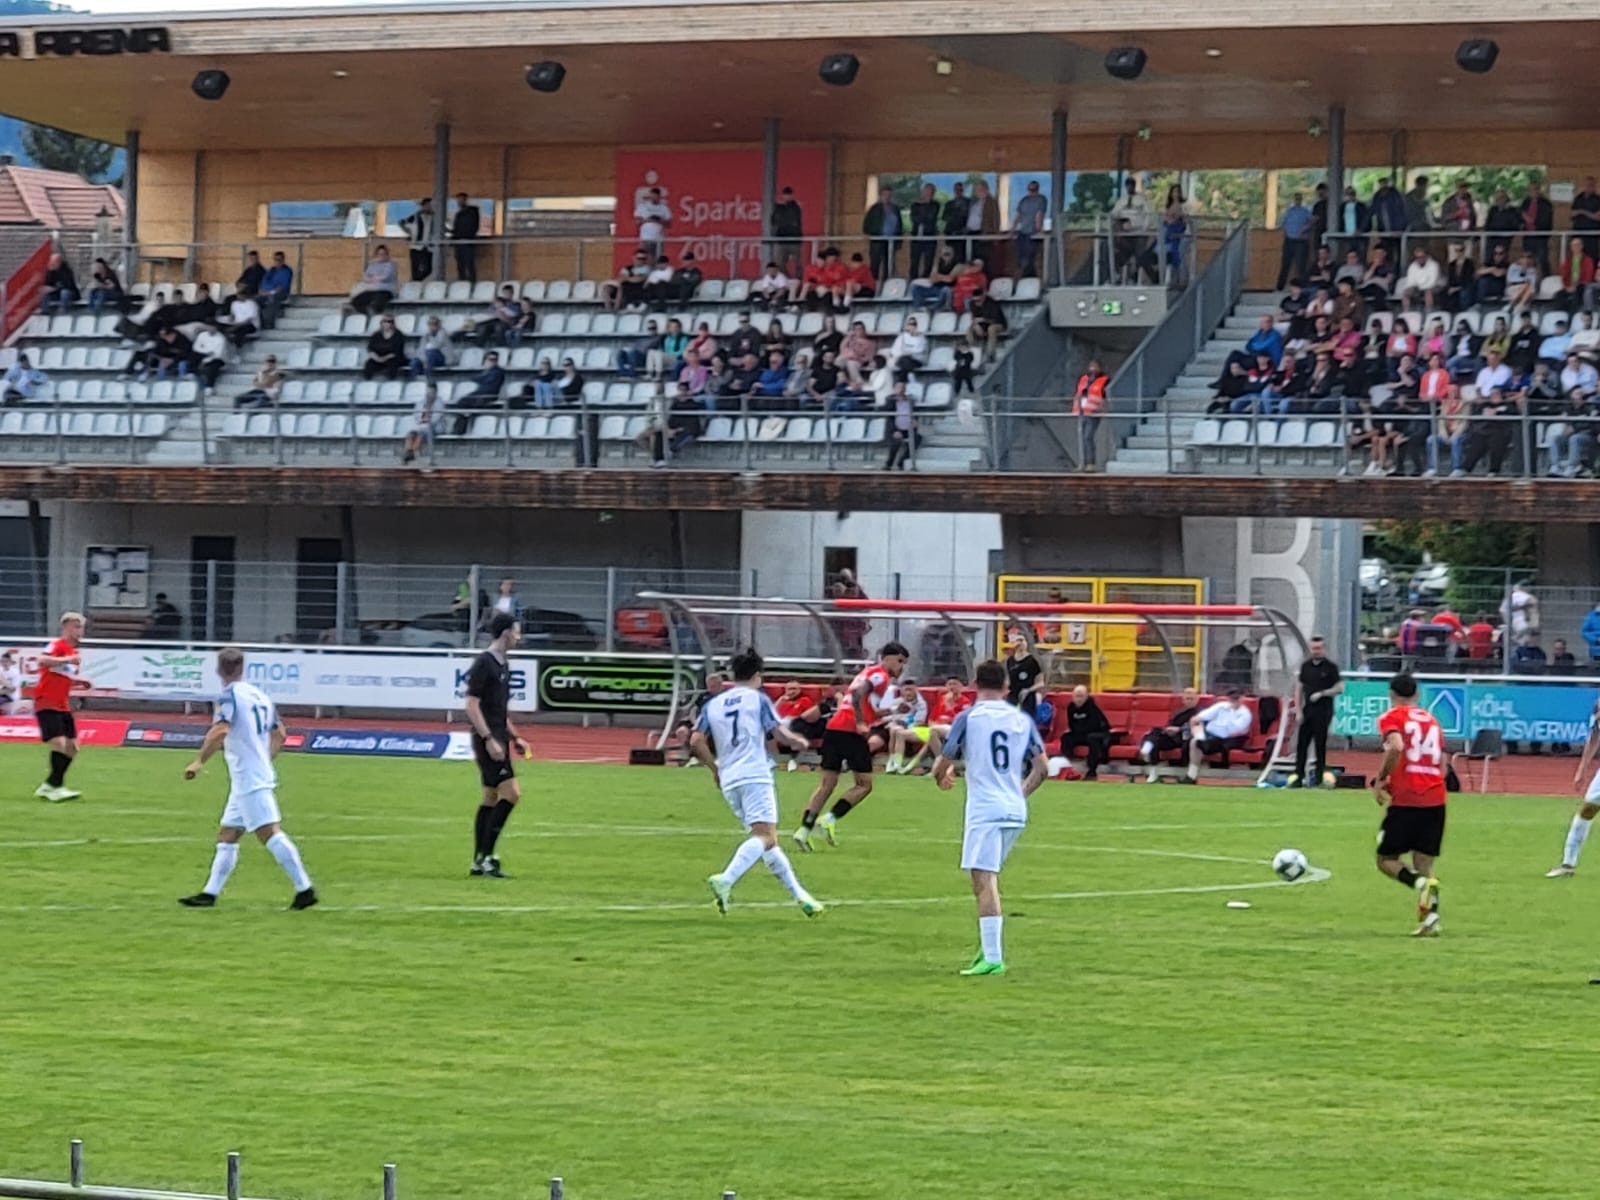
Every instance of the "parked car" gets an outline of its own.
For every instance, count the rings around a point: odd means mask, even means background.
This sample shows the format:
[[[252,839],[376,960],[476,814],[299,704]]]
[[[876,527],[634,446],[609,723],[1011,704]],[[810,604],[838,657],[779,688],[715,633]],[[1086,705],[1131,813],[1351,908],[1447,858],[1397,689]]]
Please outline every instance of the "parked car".
[[[457,610],[422,615],[408,620],[370,620],[361,623],[361,644],[415,648],[465,648],[473,644],[466,614]],[[524,645],[531,649],[586,651],[597,649],[601,643],[593,628],[578,614],[525,606],[520,620]]]
[[[1369,612],[1390,612],[1398,607],[1399,597],[1392,570],[1387,561],[1379,558],[1363,558],[1359,565],[1359,577],[1362,610]]]
[[[1428,562],[1417,570],[1412,577],[1409,590],[1412,605],[1433,608],[1443,605],[1450,582],[1450,568],[1446,563]]]

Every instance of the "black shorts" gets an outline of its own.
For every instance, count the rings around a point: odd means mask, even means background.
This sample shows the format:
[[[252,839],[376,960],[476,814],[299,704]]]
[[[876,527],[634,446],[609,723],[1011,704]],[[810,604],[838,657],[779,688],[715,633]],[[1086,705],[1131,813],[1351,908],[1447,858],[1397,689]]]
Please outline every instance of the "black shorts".
[[[1426,807],[1390,806],[1386,812],[1380,828],[1377,851],[1379,858],[1396,858],[1408,852],[1416,852],[1436,858],[1440,853],[1446,818],[1446,806],[1441,804]]]
[[[820,752],[820,766],[823,771],[837,773],[846,768],[857,774],[871,774],[873,767],[873,756],[866,737],[854,732],[826,729],[823,734]]]
[[[41,742],[46,743],[58,738],[76,739],[76,729],[75,718],[72,713],[50,710],[38,710],[35,715],[39,727]]]
[[[1206,737],[1200,741],[1201,752],[1206,756],[1219,755],[1241,749],[1248,744],[1248,737],[1217,738],[1213,737]]]
[[[507,735],[497,735],[496,740],[500,742],[506,755],[505,760],[497,760],[489,755],[485,741],[474,732],[472,739],[474,757],[479,769],[482,786],[487,789],[494,789],[516,777],[512,762],[513,748]]]

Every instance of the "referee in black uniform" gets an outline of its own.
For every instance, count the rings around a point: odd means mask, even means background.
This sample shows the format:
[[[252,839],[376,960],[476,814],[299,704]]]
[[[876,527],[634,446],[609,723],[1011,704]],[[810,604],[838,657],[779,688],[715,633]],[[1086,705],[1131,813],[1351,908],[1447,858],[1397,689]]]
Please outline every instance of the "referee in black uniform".
[[[1299,717],[1295,768],[1287,786],[1313,786],[1328,771],[1327,744],[1334,713],[1334,698],[1342,692],[1344,686],[1339,666],[1326,656],[1325,639],[1313,636],[1309,642],[1309,656],[1300,667],[1296,688],[1296,707]],[[1308,752],[1314,743],[1316,749],[1317,775],[1308,775]]]
[[[495,613],[489,624],[490,646],[475,660],[467,676],[465,707],[472,730],[472,743],[483,789],[475,820],[475,844],[471,875],[503,878],[500,861],[494,852],[500,835],[521,795],[511,759],[513,750],[527,757],[528,746],[509,719],[512,672],[508,656],[520,642],[520,625],[510,613]]]

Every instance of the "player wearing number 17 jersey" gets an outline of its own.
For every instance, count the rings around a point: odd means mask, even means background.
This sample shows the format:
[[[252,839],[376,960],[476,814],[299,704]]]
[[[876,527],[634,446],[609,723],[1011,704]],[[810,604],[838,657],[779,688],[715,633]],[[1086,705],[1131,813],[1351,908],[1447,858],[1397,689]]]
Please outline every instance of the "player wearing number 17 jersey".
[[[238,859],[238,844],[245,832],[253,832],[289,877],[296,891],[289,908],[302,911],[318,903],[318,898],[295,845],[281,827],[276,795],[277,778],[274,761],[285,740],[284,726],[271,699],[257,687],[243,681],[245,659],[241,650],[229,647],[218,652],[216,669],[224,690],[215,707],[214,720],[194,761],[185,768],[184,777],[191,781],[199,775],[206,761],[222,749],[230,778],[230,793],[221,821],[212,867],[205,889],[179,901],[188,908],[213,908]]]
[[[707,879],[719,911],[726,913],[733,885],[760,859],[791,894],[808,917],[820,914],[824,908],[799,883],[784,851],[776,844],[777,804],[772,765],[767,752],[768,738],[775,738],[803,751],[808,745],[806,739],[782,727],[771,702],[761,689],[763,661],[753,649],[735,657],[730,664],[735,685],[706,700],[690,742],[691,754],[710,768],[734,814],[749,833],[723,871]]]
[[[1441,850],[1447,799],[1443,732],[1431,713],[1417,705],[1418,686],[1415,678],[1403,673],[1390,681],[1390,708],[1378,721],[1384,756],[1372,785],[1378,804],[1386,808],[1378,839],[1377,864],[1380,871],[1416,892],[1419,923],[1413,936],[1436,936],[1439,931],[1439,881],[1433,875],[1434,862]],[[1410,854],[1409,867],[1403,858]]]
[[[1048,762],[1033,716],[1007,703],[1008,680],[1005,665],[993,660],[979,664],[976,674],[977,703],[957,716],[934,767],[934,780],[943,791],[952,788],[955,760],[966,760],[966,798],[961,868],[970,873],[979,916],[980,954],[961,974],[971,976],[1005,974],[998,874],[1028,819],[1027,799],[1047,774]]]

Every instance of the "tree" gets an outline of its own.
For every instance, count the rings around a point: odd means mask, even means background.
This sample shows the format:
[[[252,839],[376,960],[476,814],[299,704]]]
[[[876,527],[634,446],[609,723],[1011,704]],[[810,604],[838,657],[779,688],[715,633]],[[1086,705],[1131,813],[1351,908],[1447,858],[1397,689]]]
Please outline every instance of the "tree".
[[[32,162],[41,168],[73,174],[96,181],[108,173],[113,161],[116,149],[108,144],[43,125],[25,124],[21,132],[22,150]]]
[[[1096,215],[1109,212],[1116,194],[1115,177],[1108,173],[1079,173],[1073,180],[1072,196],[1067,208],[1067,215],[1079,217]]]
[[[1446,591],[1447,601],[1461,612],[1485,606],[1486,599],[1500,593],[1509,574],[1532,573],[1538,565],[1539,531],[1536,526],[1516,523],[1407,520],[1389,520],[1376,522],[1369,536],[1369,552],[1398,566],[1420,564],[1425,556],[1450,567],[1450,582]]]

